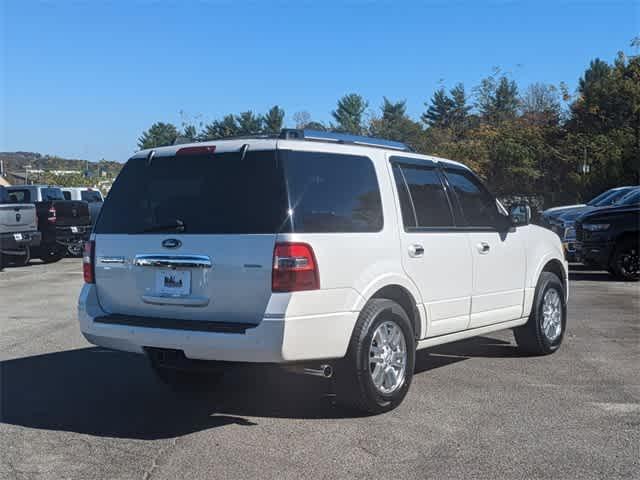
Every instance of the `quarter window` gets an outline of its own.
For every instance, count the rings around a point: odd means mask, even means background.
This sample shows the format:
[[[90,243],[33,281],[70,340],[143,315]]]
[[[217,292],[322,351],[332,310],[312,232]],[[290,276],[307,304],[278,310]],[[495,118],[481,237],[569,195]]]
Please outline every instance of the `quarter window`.
[[[381,230],[383,226],[382,204],[376,174],[371,160],[367,157],[329,153],[288,151],[280,151],[280,156],[285,172],[293,231],[303,233],[358,232],[376,232]]]

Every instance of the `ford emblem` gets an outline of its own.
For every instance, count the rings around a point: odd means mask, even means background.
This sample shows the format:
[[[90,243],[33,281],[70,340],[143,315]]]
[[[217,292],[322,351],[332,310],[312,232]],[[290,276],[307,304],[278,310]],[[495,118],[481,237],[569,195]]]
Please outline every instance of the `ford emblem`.
[[[180,240],[172,238],[168,238],[170,239],[165,239],[162,243],[163,247],[171,249],[178,248],[183,244]]]

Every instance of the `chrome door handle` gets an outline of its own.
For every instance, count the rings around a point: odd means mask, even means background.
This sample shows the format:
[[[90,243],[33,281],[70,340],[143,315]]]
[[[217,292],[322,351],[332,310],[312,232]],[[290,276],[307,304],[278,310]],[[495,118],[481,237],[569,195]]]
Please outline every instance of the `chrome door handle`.
[[[418,244],[414,244],[409,247],[409,256],[414,258],[423,256],[424,254],[424,247]]]
[[[478,250],[480,254],[488,254],[490,251],[490,246],[489,244],[485,242],[482,242],[478,244]]]

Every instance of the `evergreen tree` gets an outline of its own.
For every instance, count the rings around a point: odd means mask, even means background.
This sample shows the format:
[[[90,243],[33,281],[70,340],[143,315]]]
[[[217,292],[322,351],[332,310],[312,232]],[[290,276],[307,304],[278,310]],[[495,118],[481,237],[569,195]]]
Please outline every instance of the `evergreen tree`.
[[[481,85],[477,88],[476,92],[479,110],[484,120],[492,124],[498,124],[506,120],[511,120],[516,118],[519,106],[518,89],[517,85],[514,80],[509,80],[506,76],[502,75],[497,80],[494,75],[481,80]]]
[[[358,135],[363,134],[365,129],[363,124],[365,111],[368,106],[368,102],[360,95],[354,93],[343,96],[338,102],[337,107],[331,114],[337,123],[335,129],[339,131]]]
[[[204,128],[203,136],[205,140],[213,140],[223,138],[231,137],[239,135],[239,127],[235,116],[231,114],[228,114],[220,120],[215,120]]]
[[[160,122],[156,122],[138,138],[137,144],[140,149],[146,149],[169,145],[172,145],[178,136],[178,130],[173,124]]]
[[[381,107],[382,113],[382,117],[371,121],[369,129],[371,135],[396,141],[415,144],[422,130],[419,124],[410,119],[406,113],[406,101],[391,102],[385,97],[383,97],[383,104]]]
[[[280,108],[276,105],[271,108],[264,117],[264,129],[265,133],[272,134],[278,134],[282,130],[283,126],[285,113],[283,109]]]
[[[424,104],[428,107],[426,112],[421,116],[421,120],[427,125],[433,127],[447,128],[451,126],[452,117],[455,104],[453,99],[447,95],[444,88],[440,88],[434,93],[430,104]]]
[[[459,137],[464,134],[469,125],[469,115],[472,107],[467,104],[468,100],[463,83],[457,83],[450,91],[452,104],[451,113],[451,126],[454,130],[457,137]]]
[[[263,117],[259,115],[255,115],[252,111],[241,112],[236,118],[238,126],[238,135],[252,135],[257,134],[262,132],[263,128]]]

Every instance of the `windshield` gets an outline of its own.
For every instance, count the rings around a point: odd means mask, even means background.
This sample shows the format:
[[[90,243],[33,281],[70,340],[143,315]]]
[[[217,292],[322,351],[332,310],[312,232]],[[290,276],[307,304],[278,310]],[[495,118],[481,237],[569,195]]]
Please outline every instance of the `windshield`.
[[[619,188],[614,190],[610,190],[605,192],[589,202],[587,205],[592,206],[598,207],[611,205],[618,199],[619,199],[628,193],[631,187],[624,188]]]
[[[640,203],[640,189],[636,189],[631,192],[628,193],[624,196],[617,202],[616,201],[616,205],[634,205]]]

